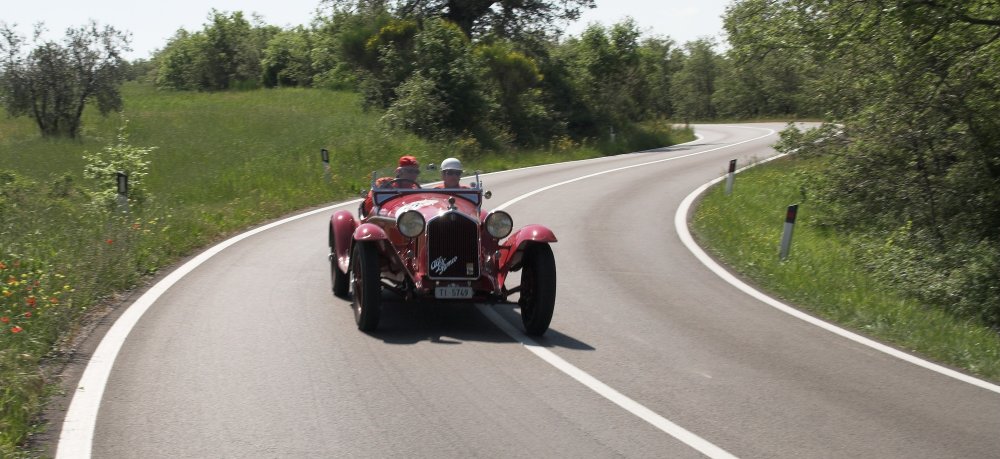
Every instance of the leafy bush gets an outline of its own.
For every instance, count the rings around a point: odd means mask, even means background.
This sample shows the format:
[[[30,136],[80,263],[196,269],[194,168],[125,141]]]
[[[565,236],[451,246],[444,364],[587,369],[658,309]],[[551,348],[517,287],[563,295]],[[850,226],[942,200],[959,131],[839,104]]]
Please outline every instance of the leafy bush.
[[[118,196],[117,181],[118,172],[123,172],[128,178],[128,194],[127,198],[130,204],[141,205],[149,198],[149,191],[145,182],[148,175],[150,162],[147,157],[156,147],[141,148],[130,144],[127,131],[128,121],[124,119],[114,142],[98,152],[85,154],[84,176],[93,181],[96,190],[92,194],[95,203],[107,209],[112,209],[116,205]]]

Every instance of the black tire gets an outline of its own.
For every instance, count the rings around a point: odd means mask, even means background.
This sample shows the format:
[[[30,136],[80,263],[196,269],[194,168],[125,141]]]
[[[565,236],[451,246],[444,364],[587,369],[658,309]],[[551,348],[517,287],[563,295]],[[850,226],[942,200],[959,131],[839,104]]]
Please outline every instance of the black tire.
[[[331,272],[332,290],[334,295],[341,298],[347,298],[350,286],[349,283],[348,274],[339,269],[337,258],[337,249],[332,237],[331,238],[331,243],[329,259]]]
[[[549,244],[535,243],[528,246],[525,250],[519,303],[522,319],[526,334],[536,336],[544,334],[548,329],[553,315],[556,296],[556,269],[554,257]]]
[[[359,330],[369,332],[376,330],[380,319],[381,307],[381,292],[380,271],[377,248],[373,242],[356,242],[351,260],[351,286],[353,290],[353,308],[356,322]]]

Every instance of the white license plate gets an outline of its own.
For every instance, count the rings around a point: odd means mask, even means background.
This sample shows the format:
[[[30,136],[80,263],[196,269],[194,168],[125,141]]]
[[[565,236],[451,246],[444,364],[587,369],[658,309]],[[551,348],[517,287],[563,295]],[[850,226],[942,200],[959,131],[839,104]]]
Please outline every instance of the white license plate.
[[[435,287],[435,297],[439,299],[456,299],[471,298],[473,295],[473,290],[471,287],[463,286],[444,286],[444,287]]]

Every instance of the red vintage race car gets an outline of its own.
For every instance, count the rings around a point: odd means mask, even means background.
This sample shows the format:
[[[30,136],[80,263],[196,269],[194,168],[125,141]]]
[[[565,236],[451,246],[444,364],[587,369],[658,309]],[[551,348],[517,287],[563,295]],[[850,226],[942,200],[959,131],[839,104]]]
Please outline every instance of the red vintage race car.
[[[329,225],[329,238],[332,285],[335,296],[352,299],[355,318],[359,330],[374,331],[380,320],[383,289],[392,291],[405,301],[417,299],[432,299],[454,302],[506,302],[510,295],[517,293],[524,329],[528,335],[541,335],[548,329],[553,313],[556,291],[556,267],[550,244],[557,241],[552,231],[541,225],[528,225],[514,231],[512,217],[504,211],[488,212],[482,209],[483,200],[491,196],[480,187],[444,189],[440,188],[422,188],[414,182],[402,187],[385,187],[372,189],[373,209],[359,220],[349,211],[341,210],[332,215]],[[504,284],[508,274],[522,269],[520,286],[509,287]]]

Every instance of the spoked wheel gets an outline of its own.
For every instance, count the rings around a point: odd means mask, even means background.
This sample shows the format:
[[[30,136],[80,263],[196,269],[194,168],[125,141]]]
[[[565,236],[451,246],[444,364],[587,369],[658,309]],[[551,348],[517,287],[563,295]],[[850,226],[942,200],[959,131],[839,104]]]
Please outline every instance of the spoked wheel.
[[[367,332],[374,331],[377,327],[380,319],[381,307],[381,297],[380,268],[378,264],[378,257],[377,248],[373,242],[357,242],[355,246],[351,260],[351,285],[353,292],[353,306],[355,319],[359,330]]]
[[[522,319],[526,334],[535,336],[544,334],[548,329],[553,315],[556,291],[556,270],[554,257],[548,244],[535,243],[527,247],[524,256],[524,263],[521,278],[521,287],[519,303]]]
[[[350,287],[348,277],[348,273],[342,272],[339,268],[337,258],[337,248],[332,245],[329,257],[331,273],[332,289],[335,296],[342,298],[347,298]]]

